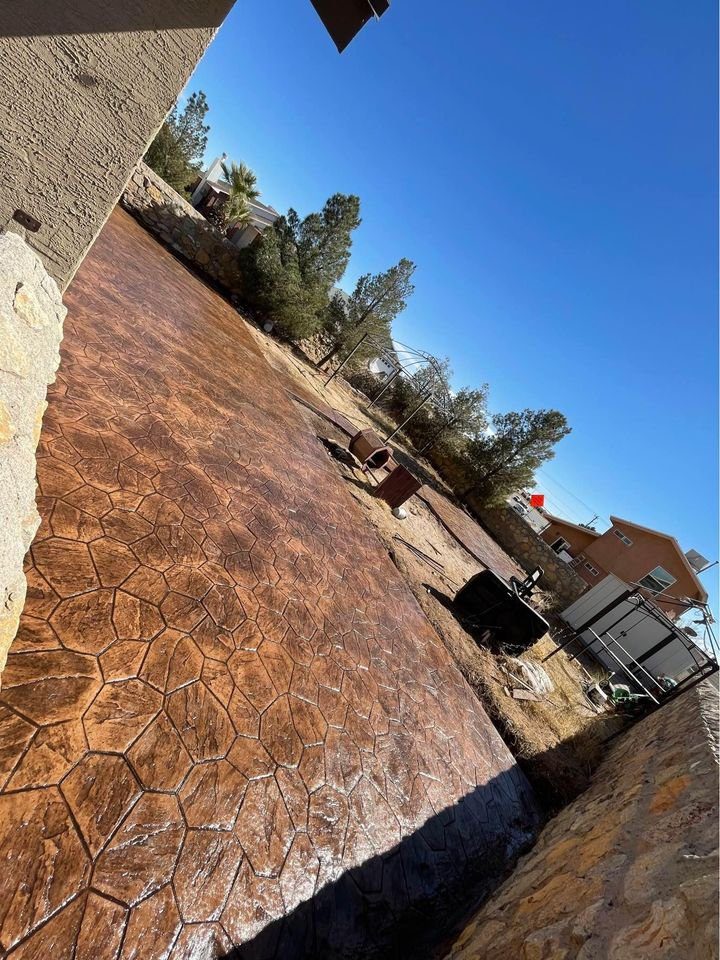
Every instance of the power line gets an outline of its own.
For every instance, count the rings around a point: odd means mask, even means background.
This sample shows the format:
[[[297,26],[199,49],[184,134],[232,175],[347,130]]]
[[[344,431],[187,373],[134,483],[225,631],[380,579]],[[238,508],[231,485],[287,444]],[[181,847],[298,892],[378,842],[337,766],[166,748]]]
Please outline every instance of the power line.
[[[587,520],[587,514],[584,513],[581,515],[578,509],[567,502],[554,491],[552,493],[548,492],[545,493],[546,499],[552,504],[556,505],[557,509],[553,508],[553,512],[559,515],[568,517],[574,521],[581,522]],[[544,482],[542,482],[538,485],[546,490],[549,489]]]
[[[592,507],[575,494],[561,482],[552,477],[546,470],[539,468],[536,472],[544,475],[549,482],[561,488],[575,501],[579,504],[592,515],[595,514],[597,518],[607,522],[610,526],[610,519],[604,515],[594,507]],[[556,495],[554,499],[559,502],[560,498]],[[575,508],[572,512],[578,514]]]

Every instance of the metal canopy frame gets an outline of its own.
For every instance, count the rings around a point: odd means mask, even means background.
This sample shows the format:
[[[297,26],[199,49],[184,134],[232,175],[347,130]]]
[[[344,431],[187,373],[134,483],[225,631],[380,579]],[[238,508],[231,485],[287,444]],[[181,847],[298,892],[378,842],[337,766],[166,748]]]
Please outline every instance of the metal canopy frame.
[[[447,388],[443,370],[436,357],[427,352],[395,340],[392,341],[392,349],[388,347],[387,342],[367,332],[353,347],[325,382],[326,387],[352,358],[363,344],[373,347],[377,351],[375,356],[391,369],[378,393],[371,399],[367,409],[370,410],[400,376],[410,380],[422,373],[428,377],[419,403],[402,423],[384,439],[385,444],[396,436],[416,415],[421,409],[430,404],[444,422],[441,428],[429,442],[418,452],[422,453],[435,443],[443,431],[452,424],[452,397]]]
[[[639,686],[658,708],[718,671],[717,642],[712,626],[713,621],[707,604],[685,598],[670,598],[687,609],[698,609],[702,615],[702,622],[705,627],[705,639],[711,650],[703,648],[697,644],[655,604],[642,595],[636,583],[633,589],[626,590],[577,628],[567,624],[555,649],[545,657],[544,662],[574,643],[579,643],[579,648],[568,659],[575,659],[583,653],[587,653],[594,657],[598,651],[593,650],[596,643],[613,659],[632,684]],[[665,689],[643,664],[663,648],[677,639],[684,645],[696,666],[692,672],[671,689]],[[639,611],[668,628],[668,635],[636,659],[627,651],[618,638],[626,636],[627,632],[620,629],[615,636],[609,632],[620,626],[625,619]],[[599,634],[592,627],[625,601],[629,601],[634,605]],[[647,679],[642,679],[638,674],[650,680],[660,691],[659,697],[646,686]],[[629,663],[625,664],[613,650],[613,646],[628,658]],[[592,640],[586,641],[583,635],[586,631],[592,635]]]

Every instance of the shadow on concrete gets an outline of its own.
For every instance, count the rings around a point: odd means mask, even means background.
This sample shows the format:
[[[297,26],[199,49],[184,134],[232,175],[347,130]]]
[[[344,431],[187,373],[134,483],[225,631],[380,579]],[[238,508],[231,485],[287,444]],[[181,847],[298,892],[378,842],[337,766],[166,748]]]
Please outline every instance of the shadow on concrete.
[[[541,821],[532,790],[515,764],[431,818],[388,851],[350,869],[281,919],[273,920],[251,940],[234,948],[223,960],[410,960],[440,957],[467,919],[508,873],[519,855],[530,846]]]

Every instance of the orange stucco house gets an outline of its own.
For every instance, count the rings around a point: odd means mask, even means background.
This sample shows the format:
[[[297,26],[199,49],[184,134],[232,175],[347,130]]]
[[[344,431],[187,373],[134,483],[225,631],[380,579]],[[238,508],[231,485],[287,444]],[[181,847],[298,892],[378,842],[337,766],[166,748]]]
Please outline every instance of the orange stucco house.
[[[637,585],[647,596],[652,597],[668,616],[674,619],[683,611],[671,598],[688,598],[707,603],[708,595],[698,578],[697,573],[676,540],[669,535],[614,516],[609,517],[613,526],[603,534],[588,528],[546,513],[548,525],[539,536],[572,566],[577,574],[591,586],[597,585],[610,573],[632,586]]]

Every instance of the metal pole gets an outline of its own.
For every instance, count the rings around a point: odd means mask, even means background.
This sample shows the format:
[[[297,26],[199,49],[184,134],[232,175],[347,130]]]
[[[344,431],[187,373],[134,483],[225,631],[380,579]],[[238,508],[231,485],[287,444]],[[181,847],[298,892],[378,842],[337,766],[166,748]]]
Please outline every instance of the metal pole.
[[[419,411],[431,398],[432,394],[428,394],[406,419],[403,423],[396,428],[383,442],[388,443],[396,434],[402,430]]]
[[[628,668],[614,653],[606,642],[592,630],[588,631],[593,634],[594,638],[600,642],[607,652],[618,664],[622,670],[633,682],[637,683],[656,705],[659,705],[659,701],[644,686],[638,679],[630,674]]]
[[[390,377],[385,384],[381,390],[377,395],[370,403],[368,409],[370,409],[376,402],[384,394],[401,372],[399,367]]]
[[[327,386],[347,363],[352,357],[369,335],[369,333],[365,333],[348,355],[344,359],[326,381],[324,386]]]
[[[608,632],[604,631],[605,636],[609,637],[610,641],[616,644],[620,649],[630,660],[638,668],[664,693],[665,689],[652,675],[649,671],[636,660],[623,646],[623,645]]]
[[[544,657],[542,662],[546,662],[575,641],[579,640],[584,643],[580,634],[577,633],[569,626],[570,634],[567,639],[562,638],[562,633],[556,642],[558,644],[554,650]]]

